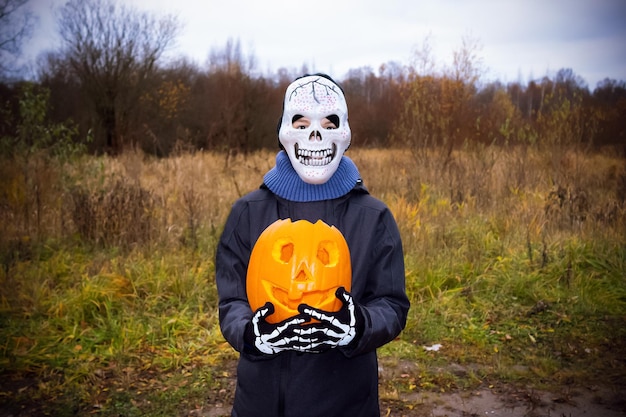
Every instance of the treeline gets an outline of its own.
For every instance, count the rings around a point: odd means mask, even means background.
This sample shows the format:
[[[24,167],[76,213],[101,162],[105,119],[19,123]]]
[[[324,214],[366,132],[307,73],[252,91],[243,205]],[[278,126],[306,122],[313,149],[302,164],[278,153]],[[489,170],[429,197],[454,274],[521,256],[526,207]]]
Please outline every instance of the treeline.
[[[49,134],[48,143],[67,136],[93,153],[120,154],[126,147],[139,148],[147,153],[162,156],[183,150],[224,150],[242,152],[277,146],[276,124],[281,113],[284,89],[293,79],[309,71],[281,69],[274,75],[259,74],[255,69],[255,58],[243,54],[237,41],[229,41],[222,50],[213,50],[204,66],[181,59],[163,63],[163,53],[176,37],[180,25],[172,16],[159,17],[123,8],[112,0],[72,0],[60,10],[59,25],[64,47],[43,57],[39,60],[39,75],[36,83],[15,81],[0,84],[0,102],[3,112],[0,133],[5,151],[10,151],[16,143],[41,140],[24,134],[24,126],[32,123],[66,127],[62,136]],[[451,68],[438,68],[426,54],[416,54],[416,64],[405,66],[389,62],[376,70],[368,67],[355,69],[339,80],[346,91],[354,142],[366,147],[408,146],[416,150],[437,146],[448,151],[468,143],[604,146],[626,144],[626,82],[606,78],[592,90],[570,69],[562,69],[554,75],[523,83],[482,82],[474,44],[465,43],[456,53]],[[29,120],[35,112],[42,120]]]
[[[505,144],[578,144],[588,146],[626,144],[626,83],[606,79],[591,92],[568,70],[560,70],[555,78],[545,77],[526,85],[493,83],[481,87],[445,76],[421,75],[406,70],[393,74],[382,69],[377,75],[369,67],[352,71],[341,81],[347,96],[354,142],[364,147],[399,145],[422,147],[444,145],[451,148],[470,142]],[[92,140],[87,146],[94,153],[118,153],[127,147],[138,147],[150,154],[165,156],[176,150],[217,150],[246,151],[277,146],[276,127],[286,86],[297,74],[280,74],[274,78],[254,77],[238,62],[203,70],[184,62],[167,68],[158,69],[132,103],[125,106],[122,123],[112,124],[102,119],[95,106],[90,105],[79,80],[68,76],[61,66],[49,69],[35,86],[24,83],[0,86],[5,117],[2,136],[19,137],[17,130],[25,116],[24,100],[27,88],[49,96],[47,116],[52,124],[73,123],[77,126],[76,141]]]

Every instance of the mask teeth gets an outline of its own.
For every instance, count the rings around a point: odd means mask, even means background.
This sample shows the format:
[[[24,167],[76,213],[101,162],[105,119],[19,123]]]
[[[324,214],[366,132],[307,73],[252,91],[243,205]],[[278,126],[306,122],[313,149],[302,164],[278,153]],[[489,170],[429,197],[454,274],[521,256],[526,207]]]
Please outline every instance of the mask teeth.
[[[296,155],[299,161],[302,165],[309,166],[324,166],[330,163],[334,157],[335,151],[334,152],[335,146],[331,149],[329,148],[320,150],[316,150],[300,149],[298,145],[296,145]]]

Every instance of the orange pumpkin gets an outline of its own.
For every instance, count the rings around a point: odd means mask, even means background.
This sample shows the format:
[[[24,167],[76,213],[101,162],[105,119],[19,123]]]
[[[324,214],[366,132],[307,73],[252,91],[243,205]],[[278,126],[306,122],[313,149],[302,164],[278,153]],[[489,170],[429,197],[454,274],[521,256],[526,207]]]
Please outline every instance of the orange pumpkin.
[[[301,220],[293,222],[289,219],[276,221],[265,229],[259,237],[252,251],[247,272],[246,289],[249,303],[253,311],[259,308],[269,301],[275,306],[275,312],[266,318],[269,323],[277,323],[298,314],[297,307],[303,303],[327,311],[338,311],[343,304],[334,294],[341,285],[350,291],[351,285],[351,266],[349,249],[344,237],[338,229],[319,220],[314,224],[305,220]]]

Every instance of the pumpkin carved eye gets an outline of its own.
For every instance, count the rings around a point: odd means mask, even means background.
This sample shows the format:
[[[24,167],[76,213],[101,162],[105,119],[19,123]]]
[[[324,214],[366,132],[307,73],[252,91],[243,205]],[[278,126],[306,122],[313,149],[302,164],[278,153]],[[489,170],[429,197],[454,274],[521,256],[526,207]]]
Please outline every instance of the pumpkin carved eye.
[[[341,303],[335,296],[336,289],[342,285],[350,292],[351,282],[351,270],[349,249],[343,236],[339,230],[326,224],[320,220],[314,224],[304,220],[293,222],[289,219],[277,221],[263,231],[252,250],[246,278],[246,289],[250,306],[254,311],[269,301],[274,305],[275,311],[267,320],[272,323],[276,323],[298,314],[297,305],[304,303],[328,311],[336,311],[341,307]]]
[[[278,262],[286,264],[290,261],[293,255],[294,249],[294,244],[290,241],[286,239],[278,239],[275,244],[272,253],[273,258]]]
[[[319,243],[317,253],[317,257],[323,265],[330,266],[336,266],[339,256],[339,252],[336,243],[332,241],[323,241]]]

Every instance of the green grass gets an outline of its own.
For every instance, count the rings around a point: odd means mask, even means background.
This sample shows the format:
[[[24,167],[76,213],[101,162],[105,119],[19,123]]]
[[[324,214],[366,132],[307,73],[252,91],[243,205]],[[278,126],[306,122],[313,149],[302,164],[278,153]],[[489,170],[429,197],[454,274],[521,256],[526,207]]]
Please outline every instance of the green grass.
[[[549,385],[575,380],[579,382],[604,376],[624,380],[626,369],[619,355],[624,353],[626,346],[626,247],[619,242],[583,241],[576,237],[562,240],[544,249],[548,254],[548,260],[544,265],[530,260],[522,242],[500,242],[487,232],[476,234],[475,225],[456,232],[472,245],[464,249],[463,244],[440,251],[437,259],[409,259],[408,287],[412,300],[409,322],[400,340],[420,352],[424,347],[438,343],[442,345],[439,355],[448,363],[481,365],[486,377],[513,382],[530,382]],[[391,351],[391,355],[400,355],[410,358],[417,355],[405,346],[400,352]],[[477,257],[474,252],[491,255]],[[477,235],[483,236],[482,242],[475,239]]]
[[[49,407],[56,402],[62,409],[64,402],[86,405],[94,402],[99,395],[111,396],[107,404],[115,409],[121,393],[94,390],[99,384],[114,383],[147,372],[174,376],[154,382],[151,386],[175,387],[166,390],[171,397],[190,391],[194,383],[179,385],[176,370],[188,368],[193,370],[193,380],[206,379],[209,368],[224,359],[232,358],[233,354],[225,345],[217,328],[217,301],[213,273],[212,254],[183,250],[168,252],[157,250],[146,253],[139,251],[122,254],[111,251],[59,246],[53,251],[43,246],[31,259],[18,263],[10,277],[3,275],[1,284],[4,288],[0,318],[0,369],[11,378],[35,378],[38,384],[18,388],[19,396],[26,399],[45,402]],[[192,388],[204,391],[207,385],[203,384]],[[9,396],[8,390],[2,396]]]
[[[3,374],[38,383],[2,395],[15,401],[40,401],[51,414],[58,415],[59,410],[87,413],[91,407],[106,415],[175,415],[205,402],[208,393],[223,390],[222,364],[236,357],[218,333],[212,253],[181,249],[177,251],[133,251],[125,254],[114,251],[62,245],[42,247],[32,258],[18,263],[11,284],[4,275],[2,286],[12,285],[14,298],[4,294],[1,321]],[[408,257],[407,287],[412,303],[407,327],[399,339],[380,349],[381,360],[388,364],[404,360],[420,363],[420,373],[412,379],[396,381],[395,389],[433,389],[442,391],[476,386],[493,380],[532,383],[539,387],[603,376],[622,378],[618,352],[624,353],[626,299],[625,266],[626,254],[623,246],[574,239],[550,246],[548,264],[531,264],[523,244],[508,248],[487,234],[481,241],[484,247],[467,251],[462,243],[450,247],[428,262]],[[479,233],[473,226],[463,234],[461,229],[454,233],[476,246]],[[471,372],[459,377],[449,365],[471,366]],[[495,248],[503,255],[475,257],[474,250],[486,254]],[[428,351],[423,347],[442,344],[440,351]]]

